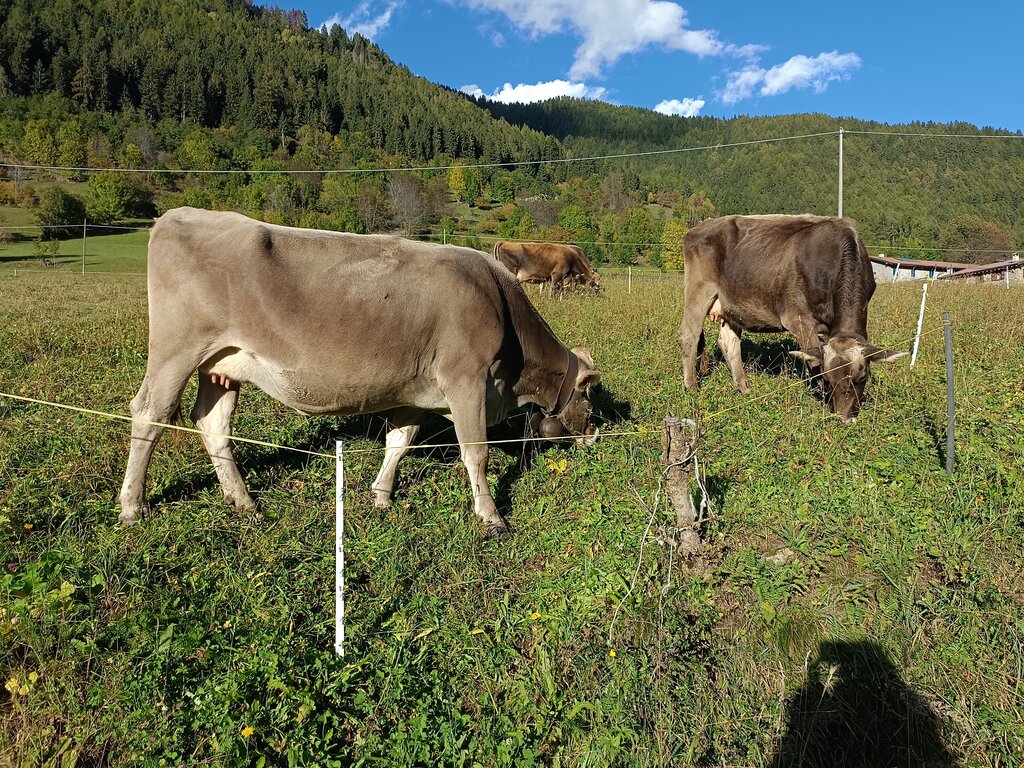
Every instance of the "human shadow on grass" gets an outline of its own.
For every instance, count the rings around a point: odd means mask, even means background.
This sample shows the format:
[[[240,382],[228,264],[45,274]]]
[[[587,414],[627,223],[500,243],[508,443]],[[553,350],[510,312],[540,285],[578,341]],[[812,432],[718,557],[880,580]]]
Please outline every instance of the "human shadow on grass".
[[[884,768],[888,766],[915,768],[952,768],[958,765],[956,757],[946,744],[941,721],[925,699],[902,680],[898,670],[879,644],[868,641],[827,641],[820,644],[818,657],[810,664],[806,684],[787,701],[787,728],[769,765],[773,768]]]

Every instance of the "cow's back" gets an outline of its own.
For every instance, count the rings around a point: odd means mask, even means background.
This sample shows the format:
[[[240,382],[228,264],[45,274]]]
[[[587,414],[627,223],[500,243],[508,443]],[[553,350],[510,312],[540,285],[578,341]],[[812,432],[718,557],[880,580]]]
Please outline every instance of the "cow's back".
[[[763,216],[727,216],[702,222],[690,230],[684,238],[686,283],[713,283],[725,318],[738,328],[757,329],[775,329],[780,327],[780,317],[788,310],[805,311],[831,327],[838,317],[846,324],[854,323],[861,334],[866,323],[866,305],[875,287],[867,254],[852,222],[835,217],[767,215]]]
[[[421,402],[411,388],[442,375],[455,375],[461,366],[489,365],[507,345],[509,332],[529,336],[547,330],[515,279],[485,255],[471,249],[410,241],[399,238],[296,229],[261,223],[237,214],[179,208],[164,215],[153,228],[149,266],[151,356],[184,338],[199,348],[203,360],[223,349],[239,349],[306,389],[303,402],[272,392],[279,399],[304,411],[370,411],[376,401]],[[509,328],[513,313],[527,330]]]

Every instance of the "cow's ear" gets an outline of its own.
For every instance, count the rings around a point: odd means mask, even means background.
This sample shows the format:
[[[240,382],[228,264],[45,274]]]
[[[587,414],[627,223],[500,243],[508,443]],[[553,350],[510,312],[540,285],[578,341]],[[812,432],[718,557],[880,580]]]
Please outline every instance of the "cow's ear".
[[[881,349],[870,344],[860,345],[863,353],[872,363],[885,362],[892,362],[908,355],[908,351],[897,351]]]
[[[600,382],[601,377],[600,372],[595,369],[586,369],[580,371],[577,379],[576,390],[589,390]]]
[[[590,368],[594,368],[595,366],[591,352],[588,348],[576,347],[570,351],[575,355]]]
[[[790,354],[796,358],[802,360],[812,367],[822,367],[823,363],[822,354],[822,350],[819,346],[806,351],[802,350],[791,351]]]

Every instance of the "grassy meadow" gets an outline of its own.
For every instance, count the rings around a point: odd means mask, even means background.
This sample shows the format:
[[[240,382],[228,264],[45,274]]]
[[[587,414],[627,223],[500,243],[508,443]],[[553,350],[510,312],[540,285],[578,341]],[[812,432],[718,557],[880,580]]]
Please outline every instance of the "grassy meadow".
[[[118,526],[116,500],[128,451],[128,424],[0,398],[0,735],[0,765],[97,766],[255,765],[658,766],[1024,766],[1024,326],[1021,288],[932,284],[919,359],[876,366],[861,417],[849,428],[829,416],[786,352],[794,346],[785,336],[748,336],[743,343],[753,394],[740,396],[719,359],[697,392],[684,393],[675,334],[682,312],[682,277],[634,274],[631,295],[624,276],[607,276],[603,296],[532,297],[565,343],[590,347],[603,374],[602,414],[608,436],[590,448],[493,446],[490,475],[497,501],[516,532],[508,542],[485,540],[472,512],[468,481],[455,448],[418,449],[403,460],[392,507],[373,510],[369,488],[381,458],[381,418],[305,418],[251,389],[243,389],[236,434],[330,455],[336,435],[346,440],[347,655],[333,655],[333,460],[244,444],[235,452],[259,510],[244,516],[223,505],[210,461],[195,435],[162,439],[149,474],[150,515],[138,526]],[[86,276],[79,274],[82,241],[70,241],[58,266],[26,272],[12,246],[0,247],[0,391],[125,415],[144,373],[147,329],[145,280],[145,233],[89,239]],[[698,418],[711,514],[703,527],[706,567],[692,570],[656,538],[675,519],[659,491],[660,420],[669,415]],[[880,286],[870,308],[873,342],[909,350],[920,301],[920,286]],[[944,471],[946,400],[941,311],[953,313],[957,404],[957,467],[952,477]],[[454,443],[454,431],[438,418],[422,429],[420,443]],[[492,435],[516,438],[523,427],[519,417]]]

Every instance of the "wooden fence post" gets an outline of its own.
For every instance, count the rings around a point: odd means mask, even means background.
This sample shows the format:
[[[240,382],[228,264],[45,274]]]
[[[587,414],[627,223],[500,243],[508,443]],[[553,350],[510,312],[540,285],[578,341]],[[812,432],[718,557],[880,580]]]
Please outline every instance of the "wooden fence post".
[[[683,555],[696,555],[701,549],[699,530],[700,521],[690,493],[690,479],[693,473],[693,459],[696,451],[697,439],[696,426],[693,421],[670,417],[663,420],[661,464],[665,469],[666,492],[676,511],[676,547]]]

